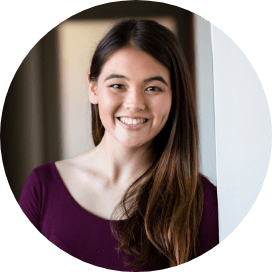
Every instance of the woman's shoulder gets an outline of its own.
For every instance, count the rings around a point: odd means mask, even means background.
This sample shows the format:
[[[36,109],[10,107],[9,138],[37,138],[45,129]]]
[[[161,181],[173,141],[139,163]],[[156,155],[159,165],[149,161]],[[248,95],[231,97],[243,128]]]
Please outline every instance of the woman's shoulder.
[[[218,213],[218,208],[217,193],[216,186],[210,182],[208,178],[202,175],[201,179],[203,187],[204,196],[202,217],[199,229],[198,240],[199,238],[199,256],[216,246],[219,242],[219,236]]]
[[[202,184],[204,193],[209,193],[216,192],[217,188],[216,187],[205,175],[201,174],[200,173],[200,177]]]
[[[20,198],[21,200],[24,196],[26,199],[30,198],[30,194],[33,198],[41,199],[43,197],[54,188],[56,188],[56,185],[60,185],[61,184],[59,176],[54,164],[54,161],[50,161],[34,168],[30,173],[24,182]]]
[[[67,159],[58,161],[51,161],[40,165],[34,168],[28,176],[24,183],[24,190],[29,189],[43,192],[48,191],[51,187],[56,189],[56,185],[60,185],[60,187],[63,187],[64,180],[69,180],[75,177],[75,172],[79,171],[78,169],[82,168],[82,164],[80,162],[82,156],[79,156]]]
[[[210,181],[206,176],[202,175],[201,174],[201,178],[203,189],[203,194],[204,198],[203,205],[203,219],[212,217],[217,218],[218,214],[218,205],[217,194],[217,190],[216,186],[212,183]]]
[[[52,179],[56,179],[56,176],[54,172],[54,161],[50,161],[52,162],[45,163],[39,166],[36,166],[30,173],[24,182],[24,184],[23,188],[28,188],[32,187],[38,189],[38,188],[44,186],[47,182],[45,181],[51,181]]]
[[[77,158],[75,157],[63,160],[57,161],[51,161],[40,165],[34,168],[30,173],[25,181],[24,186],[25,187],[34,187],[38,188],[45,189],[44,187],[49,187],[50,185],[55,186],[57,182],[58,184],[63,182],[63,177],[61,176],[71,176],[71,174],[77,170],[74,169],[79,169],[81,165],[79,161],[81,156],[77,156]]]
[[[45,163],[34,168],[30,175],[32,177],[34,177],[38,179],[43,178],[41,179],[51,177],[54,175],[54,161],[49,161],[51,162]]]

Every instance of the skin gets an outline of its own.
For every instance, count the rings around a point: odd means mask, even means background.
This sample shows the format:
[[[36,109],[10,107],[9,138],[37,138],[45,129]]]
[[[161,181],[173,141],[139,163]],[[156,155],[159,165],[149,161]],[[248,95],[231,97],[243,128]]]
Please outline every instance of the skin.
[[[171,106],[172,95],[169,70],[148,54],[135,48],[123,48],[112,54],[104,65],[97,81],[92,83],[88,78],[89,88],[88,92],[90,102],[99,106],[99,114],[105,130],[105,134],[100,144],[91,150],[70,159],[54,163],[67,189],[75,200],[82,208],[99,217],[106,219],[110,219],[115,206],[117,205],[128,186],[146,171],[152,161],[152,141],[164,126],[168,118]],[[138,125],[127,125],[120,122],[120,117],[144,118],[149,120],[144,124]]]

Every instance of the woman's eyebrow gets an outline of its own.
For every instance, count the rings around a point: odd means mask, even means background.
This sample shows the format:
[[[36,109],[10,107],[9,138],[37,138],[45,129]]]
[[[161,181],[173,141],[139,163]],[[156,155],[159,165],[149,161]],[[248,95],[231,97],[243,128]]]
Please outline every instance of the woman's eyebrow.
[[[128,80],[129,80],[129,78],[123,75],[117,74],[110,74],[104,81],[114,78],[122,78]]]
[[[162,78],[164,77],[158,76],[154,76],[156,77],[151,77],[147,79],[144,80],[144,82],[148,82],[156,80],[161,82],[165,84],[167,86],[168,86],[167,82]]]
[[[165,84],[167,86],[168,86],[167,82],[162,78],[164,77],[158,76],[153,76],[155,77],[151,77],[144,80],[144,82],[148,82],[156,80],[161,82]],[[111,74],[107,77],[106,78],[104,81],[114,78],[122,78],[127,80],[131,80],[129,78],[123,75],[112,73],[114,74]]]

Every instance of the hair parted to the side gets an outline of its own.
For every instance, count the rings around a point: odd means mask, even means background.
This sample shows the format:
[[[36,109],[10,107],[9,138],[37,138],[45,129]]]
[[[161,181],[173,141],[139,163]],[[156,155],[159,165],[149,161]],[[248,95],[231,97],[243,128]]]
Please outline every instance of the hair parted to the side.
[[[121,243],[120,250],[124,250],[128,254],[140,256],[129,264],[138,268],[159,254],[164,254],[168,259],[171,267],[188,261],[197,256],[197,236],[203,208],[203,193],[201,179],[198,169],[198,129],[195,100],[189,70],[182,50],[173,33],[165,27],[151,20],[126,20],[115,25],[100,42],[94,54],[91,65],[90,76],[90,81],[96,81],[104,65],[111,54],[122,48],[132,46],[148,53],[165,66],[170,72],[172,92],[172,105],[168,120],[164,128],[155,138],[153,142],[155,153],[153,162],[149,169],[129,187],[113,214],[122,211],[122,216],[128,218],[122,230],[118,231],[118,221],[112,221],[112,230]],[[99,116],[98,105],[92,105],[92,132],[95,145],[100,143],[105,131]]]

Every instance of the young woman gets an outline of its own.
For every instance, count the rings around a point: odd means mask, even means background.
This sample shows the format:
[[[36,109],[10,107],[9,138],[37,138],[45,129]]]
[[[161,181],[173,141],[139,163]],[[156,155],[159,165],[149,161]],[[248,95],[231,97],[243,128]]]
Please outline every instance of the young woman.
[[[37,229],[59,248],[84,261],[102,267],[122,271],[134,270],[143,271],[157,270],[184,263],[208,251],[218,243],[218,221],[216,188],[198,171],[198,130],[195,104],[190,77],[184,56],[174,34],[166,28],[153,21],[147,20],[128,20],[117,24],[109,31],[99,44],[94,54],[88,79],[89,87],[89,99],[92,105],[92,129],[95,148],[77,156],[63,161],[49,163],[34,169],[25,183],[20,200],[20,206]]]

